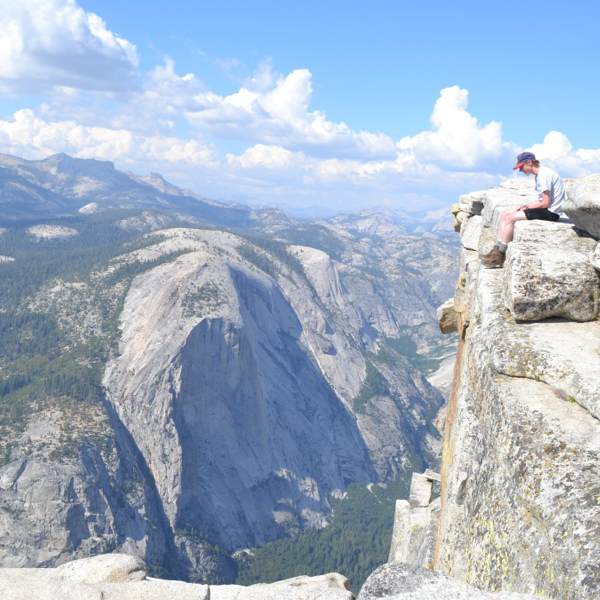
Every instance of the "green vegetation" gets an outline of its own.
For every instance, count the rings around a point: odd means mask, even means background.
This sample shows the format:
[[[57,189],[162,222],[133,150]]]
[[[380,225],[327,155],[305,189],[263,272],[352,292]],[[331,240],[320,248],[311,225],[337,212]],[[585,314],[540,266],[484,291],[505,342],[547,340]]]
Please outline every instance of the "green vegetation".
[[[6,225],[6,230],[0,237],[0,254],[16,258],[14,262],[0,263],[0,276],[2,283],[0,290],[0,302],[4,310],[9,307],[18,308],[24,300],[32,297],[40,287],[51,280],[58,278],[68,281],[86,281],[94,267],[100,264],[106,264],[111,259],[123,253],[125,243],[130,242],[129,251],[156,243],[156,239],[138,238],[116,226],[114,220],[131,216],[131,211],[111,212],[111,217],[105,214],[91,217],[77,217],[58,219],[51,221],[45,219],[42,223],[71,227],[79,231],[79,235],[65,240],[37,241],[27,233],[26,228],[39,223],[31,221],[12,222]]]
[[[442,359],[423,356],[417,352],[417,346],[414,340],[410,335],[406,334],[398,338],[386,338],[385,343],[388,348],[382,347],[380,354],[382,358],[389,360],[389,349],[405,357],[416,368],[426,375],[435,371],[439,368]]]
[[[89,276],[94,271],[108,266],[111,260],[124,254],[157,242],[157,237],[136,236],[117,227],[114,221],[130,215],[132,211],[118,211],[109,218],[105,215],[54,220],[51,224],[75,227],[81,234],[68,240],[37,241],[25,231],[36,222],[9,223],[0,238],[0,254],[14,257],[16,261],[0,263],[0,389],[0,464],[10,460],[12,449],[10,440],[25,429],[31,416],[47,409],[58,410],[75,425],[79,423],[82,434],[78,435],[75,427],[61,432],[50,458],[60,460],[76,455],[83,443],[94,442],[103,447],[106,435],[97,432],[97,422],[101,421],[103,394],[101,382],[105,363],[118,340],[118,319],[129,284],[136,275],[179,256],[181,252],[164,255],[155,260],[146,262],[132,261],[119,265],[99,288]],[[79,323],[92,309],[98,318],[96,334],[77,332]],[[52,292],[54,282],[61,282],[58,291]]]
[[[342,256],[345,250],[344,243],[327,228],[315,223],[308,223],[285,231],[284,236],[290,243],[302,246],[312,247],[326,252],[329,256],[338,261],[342,261]]]
[[[196,292],[188,293],[182,300],[182,309],[184,317],[190,317],[197,314],[202,315],[207,308],[212,309],[218,308],[222,304],[226,302],[226,293],[216,284],[209,282],[200,287]]]
[[[386,380],[369,359],[366,360],[366,376],[361,393],[353,401],[354,410],[358,413],[363,413],[369,400],[377,396],[390,396],[391,392]]]
[[[300,276],[314,293],[315,298],[318,296],[314,290],[312,285],[307,276],[304,268],[300,260],[289,251],[289,244],[285,242],[268,237],[248,234],[238,232],[238,235],[257,247],[259,247],[285,265],[293,272]],[[243,258],[247,260],[274,278],[279,272],[275,262],[267,256],[258,252],[249,245],[242,244],[237,247],[238,251]]]
[[[278,270],[275,262],[266,255],[257,251],[248,245],[241,245],[236,248],[241,257],[272,277],[276,277]]]
[[[376,568],[387,561],[390,546],[395,506],[395,499],[406,496],[408,490],[402,481],[396,481],[385,488],[372,486],[371,491],[363,485],[356,483],[349,486],[346,499],[340,500],[332,499],[333,517],[331,524],[323,529],[309,529],[297,537],[284,539],[269,543],[249,554],[244,553],[237,559],[239,570],[236,583],[247,586],[261,581],[267,583],[301,575],[314,576],[331,572],[338,572],[348,577],[354,593],[358,593],[367,576]]]

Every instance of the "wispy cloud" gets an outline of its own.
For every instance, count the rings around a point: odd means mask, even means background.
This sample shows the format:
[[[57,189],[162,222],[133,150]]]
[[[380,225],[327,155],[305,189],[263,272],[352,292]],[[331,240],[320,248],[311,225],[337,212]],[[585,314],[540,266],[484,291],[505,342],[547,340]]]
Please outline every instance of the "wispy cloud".
[[[377,158],[393,156],[395,149],[394,142],[383,133],[355,132],[344,123],[331,122],[322,112],[309,110],[312,93],[311,73],[306,69],[295,70],[286,76],[276,74],[264,67],[249,84],[230,96],[220,96],[210,92],[195,96],[197,108],[186,113],[186,117],[200,130],[206,130],[218,137],[242,140],[251,143],[271,144],[283,146],[292,151],[302,151],[319,157],[338,156],[353,158]]]

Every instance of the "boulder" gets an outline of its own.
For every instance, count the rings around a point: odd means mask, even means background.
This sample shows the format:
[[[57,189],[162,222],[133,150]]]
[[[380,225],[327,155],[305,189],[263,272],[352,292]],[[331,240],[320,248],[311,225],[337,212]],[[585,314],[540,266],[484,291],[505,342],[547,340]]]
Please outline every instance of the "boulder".
[[[247,587],[231,585],[217,586],[210,586],[210,600],[353,600],[354,596],[349,590],[349,584],[347,578],[337,573],[328,574],[314,577],[301,576],[269,584],[258,584]]]
[[[491,227],[495,234],[497,235],[500,223],[500,218],[502,211],[508,208],[518,206],[533,200],[535,196],[535,192],[533,180],[522,178],[506,180],[498,187],[488,189],[485,200],[484,207],[482,211],[483,222],[484,226]]]
[[[504,281],[504,295],[506,306],[516,320],[534,321],[555,317],[581,322],[596,320],[598,312],[598,301],[600,294],[600,280],[591,262],[590,257],[597,243],[593,239],[579,236],[571,225],[538,221],[516,223],[514,241],[508,247]]]
[[[567,196],[563,206],[563,210],[578,228],[589,233],[597,239],[600,239],[600,175],[596,174],[581,179],[565,181],[565,185]]]
[[[55,568],[47,570],[48,574],[60,580],[76,581],[84,583],[97,583],[138,582],[146,579],[145,564],[140,558],[124,554],[106,554],[72,561]]]
[[[449,299],[437,309],[438,322],[442,333],[447,334],[452,333],[457,331],[457,314],[455,308],[453,299]]]
[[[454,229],[457,233],[458,232],[462,229],[461,228],[462,223],[466,221],[469,217],[467,213],[460,211],[458,213],[454,215]]]
[[[459,203],[458,203],[460,210],[470,215],[480,215],[483,209],[487,194],[487,190],[472,192],[468,194],[462,195],[459,198]]]
[[[410,504],[411,508],[422,507],[426,507],[430,504],[432,496],[432,481],[423,474],[414,472],[412,475],[410,490]]]
[[[495,593],[482,591],[456,579],[450,578],[438,572],[421,567],[399,563],[389,563],[380,567],[371,574],[363,586],[357,600],[522,600],[540,598],[529,594],[518,594],[503,592]]]
[[[481,216],[476,215],[461,223],[460,238],[462,247],[471,250],[478,250],[482,233],[483,221]]]

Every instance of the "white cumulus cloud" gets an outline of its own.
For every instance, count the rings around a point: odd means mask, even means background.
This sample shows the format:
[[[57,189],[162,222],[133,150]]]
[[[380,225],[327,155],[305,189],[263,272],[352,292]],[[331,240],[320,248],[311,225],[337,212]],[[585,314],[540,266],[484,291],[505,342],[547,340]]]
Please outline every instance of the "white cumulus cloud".
[[[506,152],[506,147],[503,143],[501,123],[493,121],[483,126],[467,111],[468,99],[468,91],[456,85],[442,90],[439,98],[436,102],[431,118],[433,129],[419,134],[413,137],[404,137],[398,144],[400,149],[412,152],[421,163],[433,163],[455,168],[466,169],[478,168],[487,163],[500,159]]]
[[[24,109],[16,112],[12,120],[0,120],[0,149],[5,152],[31,159],[40,159],[55,153],[63,152],[79,158],[96,158],[105,160],[118,161],[121,165],[142,164],[152,165],[153,170],[160,170],[159,165],[184,164],[191,169],[199,167],[214,169],[217,164],[214,150],[207,144],[199,140],[187,140],[172,136],[141,135],[126,129],[116,129],[94,126],[86,126],[71,120],[47,121],[35,115],[31,109]]]
[[[373,159],[393,156],[395,152],[394,142],[385,134],[362,131],[356,132],[343,122],[338,123],[328,120],[323,112],[309,110],[312,93],[311,73],[306,69],[295,70],[286,76],[276,75],[263,65],[260,73],[246,86],[229,96],[221,96],[210,92],[199,94],[194,98],[197,106],[186,114],[187,118],[201,130],[207,130],[217,137],[246,141],[250,143],[281,146],[291,151],[302,151],[314,156],[324,157],[341,156],[348,158]]]
[[[0,88],[6,93],[36,93],[49,90],[57,86],[86,90],[119,91],[133,87],[138,65],[137,50],[133,44],[108,30],[100,17],[95,14],[86,12],[72,0],[3,0],[0,4],[0,23],[2,30],[0,41]]]
[[[562,133],[555,131],[550,131],[545,137],[543,143],[539,144],[534,144],[530,149],[535,155],[538,160],[550,159],[551,160],[556,160],[569,155],[572,149],[572,145],[568,138]]]
[[[261,167],[278,170],[287,169],[304,162],[304,156],[300,153],[294,153],[280,146],[270,146],[262,144],[258,144],[248,149],[239,157],[232,154],[227,155],[228,163],[233,166],[238,166],[245,169],[259,168]]]

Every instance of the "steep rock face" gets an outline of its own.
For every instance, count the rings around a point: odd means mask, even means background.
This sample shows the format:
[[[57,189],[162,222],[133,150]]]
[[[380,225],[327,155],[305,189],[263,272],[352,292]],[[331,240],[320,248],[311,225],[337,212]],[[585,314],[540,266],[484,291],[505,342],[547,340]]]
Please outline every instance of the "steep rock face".
[[[598,352],[600,345],[600,325],[594,316],[586,323],[548,317],[544,302],[527,316],[537,323],[522,322],[514,300],[524,294],[511,283],[516,277],[530,285],[529,296],[550,295],[555,306],[564,306],[564,300],[573,296],[573,286],[580,286],[578,296],[597,295],[597,277],[570,279],[571,283],[561,288],[564,271],[559,264],[553,269],[546,262],[544,275],[547,291],[543,292],[535,257],[552,251],[553,239],[569,239],[588,272],[596,239],[574,234],[570,222],[551,224],[520,222],[504,269],[484,269],[473,249],[473,229],[479,229],[479,242],[474,245],[482,252],[489,248],[502,207],[521,204],[524,186],[509,181],[504,187],[475,195],[482,206],[463,211],[460,234],[465,236],[459,281],[454,301],[461,336],[453,392],[449,405],[443,455],[442,510],[435,568],[481,587],[538,593],[552,598],[579,599],[597,597],[600,589],[598,528],[600,488],[600,427],[597,408]]]
[[[98,406],[87,408],[85,415],[64,409],[40,414],[32,419],[20,438],[21,446],[14,445],[10,454],[10,460],[0,471],[0,564],[5,567],[26,567],[59,565],[74,556],[83,556],[105,552],[117,547],[146,557],[150,564],[160,564],[184,575],[185,569],[177,570],[169,555],[174,549],[171,532],[151,483],[147,480],[143,460],[129,441],[129,437],[116,418],[112,418]],[[100,436],[101,444],[83,443],[77,460],[73,460],[72,451],[64,442],[74,418],[79,419],[79,425],[86,428],[90,437]],[[77,443],[71,439],[67,444]]]
[[[191,530],[230,549],[260,543],[307,525],[323,525],[330,495],[340,495],[349,481],[370,481],[378,479],[368,454],[371,449],[381,470],[390,471],[384,464],[402,453],[409,457],[428,430],[425,413],[411,426],[411,418],[402,412],[402,401],[373,400],[388,428],[377,431],[373,413],[355,416],[351,408],[364,376],[366,362],[349,335],[365,324],[358,314],[344,313],[345,328],[338,327],[319,302],[341,311],[345,302],[336,270],[328,257],[312,249],[296,249],[319,296],[315,299],[305,288],[307,283],[290,271],[274,280],[240,260],[233,250],[241,241],[233,236],[188,230],[171,231],[160,252],[176,249],[184,244],[198,249],[135,279],[122,311],[122,338],[119,355],[107,367],[104,381],[112,404],[143,454],[152,472],[172,528]],[[419,411],[420,396],[431,388],[415,374],[414,382],[404,382],[406,410]],[[388,434],[405,439],[399,449],[385,448]]]
[[[329,495],[340,496],[350,481],[385,481],[434,461],[439,445],[431,421],[444,399],[390,343],[405,331],[410,283],[398,269],[402,292],[391,305],[393,294],[352,267],[349,271],[321,250],[293,245],[282,260],[235,235],[217,231],[178,229],[158,232],[141,243],[145,249],[122,255],[92,271],[85,280],[50,279],[28,303],[24,319],[43,314],[61,334],[60,346],[76,358],[61,358],[58,347],[53,354],[71,370],[98,365],[98,344],[112,334],[120,346],[104,370],[105,397],[92,385],[92,401],[81,397],[67,384],[67,398],[33,390],[24,399],[32,414],[25,420],[5,414],[0,485],[1,559],[4,566],[51,565],[116,548],[142,556],[148,564],[184,578],[190,575],[230,582],[234,576],[229,557],[214,552],[207,542],[229,548],[257,544],[309,525],[323,526],[329,518]],[[428,314],[423,314],[421,338],[426,346],[433,340]],[[106,315],[120,314],[119,331],[114,334]],[[143,271],[129,285],[123,274]]]

